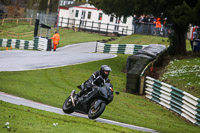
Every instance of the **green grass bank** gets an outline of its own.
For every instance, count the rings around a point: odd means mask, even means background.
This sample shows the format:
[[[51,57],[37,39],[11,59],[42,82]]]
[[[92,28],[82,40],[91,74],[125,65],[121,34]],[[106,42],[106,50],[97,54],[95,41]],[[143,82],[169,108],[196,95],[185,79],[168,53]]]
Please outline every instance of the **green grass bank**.
[[[114,86],[114,90],[121,91],[120,95],[114,97],[114,101],[106,107],[105,111],[101,117],[139,126],[151,128],[163,133],[175,133],[179,132],[184,133],[196,133],[200,132],[200,128],[192,124],[177,116],[176,114],[165,109],[160,106],[149,101],[145,97],[125,93],[126,81],[126,73],[124,73],[126,61],[128,55],[123,55],[119,54],[116,58],[75,65],[49,69],[18,72],[0,72],[0,91],[12,94],[39,102],[61,108],[65,99],[73,89],[79,91],[76,86],[87,80],[94,71],[98,70],[101,65],[106,64],[110,66],[113,70],[110,76],[111,81]],[[103,131],[102,123],[95,125],[96,123],[90,120],[66,116],[62,116],[37,110],[5,103],[0,101],[0,113],[1,122],[0,131],[8,132],[4,125],[8,121],[14,124],[13,131],[24,132],[60,132],[65,126],[70,127],[69,131],[73,131],[80,126],[80,132],[87,132],[91,130],[93,132],[137,132],[133,130],[117,129],[113,131],[113,125],[111,129],[107,127]],[[168,83],[175,86],[180,89],[182,89],[181,85],[185,85],[184,90],[200,98],[198,89],[199,85],[198,77],[199,77],[198,65],[200,59],[197,57],[192,57],[185,60],[184,58],[175,60],[166,67],[165,74],[160,78]],[[94,41],[107,38],[107,37],[89,33],[75,32],[71,30],[61,29],[59,31],[61,35],[62,42],[60,42],[60,46],[81,42]],[[153,36],[135,35],[130,35],[132,36],[121,37],[117,40],[109,43],[116,44],[150,44],[152,43],[170,45],[166,38]],[[186,75],[179,75],[172,76],[171,73],[175,70],[182,69],[185,65],[187,69]],[[54,127],[51,125],[58,122],[58,126]],[[188,43],[187,51],[191,50]],[[195,71],[191,72],[189,70],[191,67]],[[87,127],[82,123],[89,123]],[[35,128],[27,127],[31,124]],[[54,129],[60,126],[63,126],[59,129]],[[42,121],[41,126],[37,124]],[[53,114],[53,118],[49,117]],[[59,121],[55,121],[58,117]],[[81,123],[77,125],[77,121]],[[190,76],[187,75],[190,72]],[[31,110],[30,112],[26,110]],[[30,119],[26,118],[30,117]],[[97,126],[97,128],[93,127]]]
[[[174,113],[167,110],[158,105],[151,102],[142,96],[133,95],[124,92],[125,88],[126,80],[126,75],[123,71],[125,67],[126,59],[128,55],[119,55],[116,58],[75,65],[63,67],[41,70],[28,71],[18,72],[0,72],[0,91],[1,91],[19,96],[46,104],[61,108],[63,103],[65,99],[70,93],[74,88],[77,92],[79,90],[75,87],[88,79],[88,77],[102,65],[105,64],[109,65],[113,70],[110,76],[110,78],[114,86],[114,90],[117,90],[121,92],[121,94],[114,97],[114,101],[106,107],[105,111],[101,117],[104,118],[122,122],[125,123],[151,128],[164,133],[175,133],[179,132],[188,133],[188,132],[193,133],[199,132],[200,128],[192,124],[185,121]]]

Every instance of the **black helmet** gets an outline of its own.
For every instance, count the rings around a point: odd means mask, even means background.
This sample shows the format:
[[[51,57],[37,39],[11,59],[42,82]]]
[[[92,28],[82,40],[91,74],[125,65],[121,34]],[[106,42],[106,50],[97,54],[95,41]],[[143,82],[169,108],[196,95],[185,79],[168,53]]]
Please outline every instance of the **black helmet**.
[[[109,75],[109,71],[110,72],[113,70],[107,65],[102,65],[100,69],[100,74],[101,74],[103,78],[107,78]],[[105,73],[105,71],[108,72],[108,73]]]

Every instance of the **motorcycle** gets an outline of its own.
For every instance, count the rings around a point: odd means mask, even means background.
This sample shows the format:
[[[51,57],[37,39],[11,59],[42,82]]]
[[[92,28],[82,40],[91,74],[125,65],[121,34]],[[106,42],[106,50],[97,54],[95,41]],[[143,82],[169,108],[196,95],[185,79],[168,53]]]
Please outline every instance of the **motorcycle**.
[[[75,90],[72,91],[71,94],[65,101],[62,108],[64,113],[71,114],[69,113],[77,112],[85,114],[88,114],[88,117],[91,119],[95,119],[99,117],[104,111],[107,104],[108,105],[113,99],[113,94],[112,85],[109,83],[105,83],[104,81],[103,85],[96,86],[96,85],[92,87],[92,91],[86,94],[84,94],[76,99],[74,99],[74,98],[76,94]],[[79,89],[82,89],[81,86],[78,86]],[[120,93],[118,92],[114,92],[118,95]]]

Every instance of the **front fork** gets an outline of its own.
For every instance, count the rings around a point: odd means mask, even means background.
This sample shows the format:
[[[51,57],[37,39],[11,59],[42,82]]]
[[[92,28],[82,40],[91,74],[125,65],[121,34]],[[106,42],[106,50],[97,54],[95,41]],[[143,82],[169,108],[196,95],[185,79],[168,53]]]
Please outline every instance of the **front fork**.
[[[71,93],[70,98],[71,98],[73,107],[75,107],[74,94],[75,96],[75,91],[74,89]]]

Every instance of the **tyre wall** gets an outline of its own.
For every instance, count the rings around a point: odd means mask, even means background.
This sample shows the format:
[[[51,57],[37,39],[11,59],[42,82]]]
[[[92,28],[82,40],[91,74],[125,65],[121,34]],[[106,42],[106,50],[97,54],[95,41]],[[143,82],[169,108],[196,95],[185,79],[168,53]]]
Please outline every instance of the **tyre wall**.
[[[112,53],[127,54],[133,54],[137,53],[140,49],[147,47],[149,45],[144,45],[128,44],[108,44],[97,42],[96,47],[96,52],[101,53]]]
[[[181,116],[185,118],[194,124],[200,126],[200,99],[196,97],[192,96],[192,95],[173,86],[157,80],[153,78],[147,76],[145,82],[145,97],[175,112]]]
[[[127,72],[126,85],[126,92],[135,94],[139,94],[139,93],[140,91],[140,83],[141,75],[148,64],[152,62],[155,62],[155,60],[158,60],[160,56],[162,56],[165,50],[167,49],[165,45],[155,44],[151,44],[146,47],[140,50],[135,54],[128,57],[127,60],[126,68]],[[141,95],[143,92],[140,93]]]
[[[48,43],[48,39],[39,37],[36,37],[32,40],[26,40],[10,39],[0,39],[0,47],[9,47],[13,48],[26,49],[33,49],[31,50],[35,49],[34,50],[46,51],[47,49]]]

